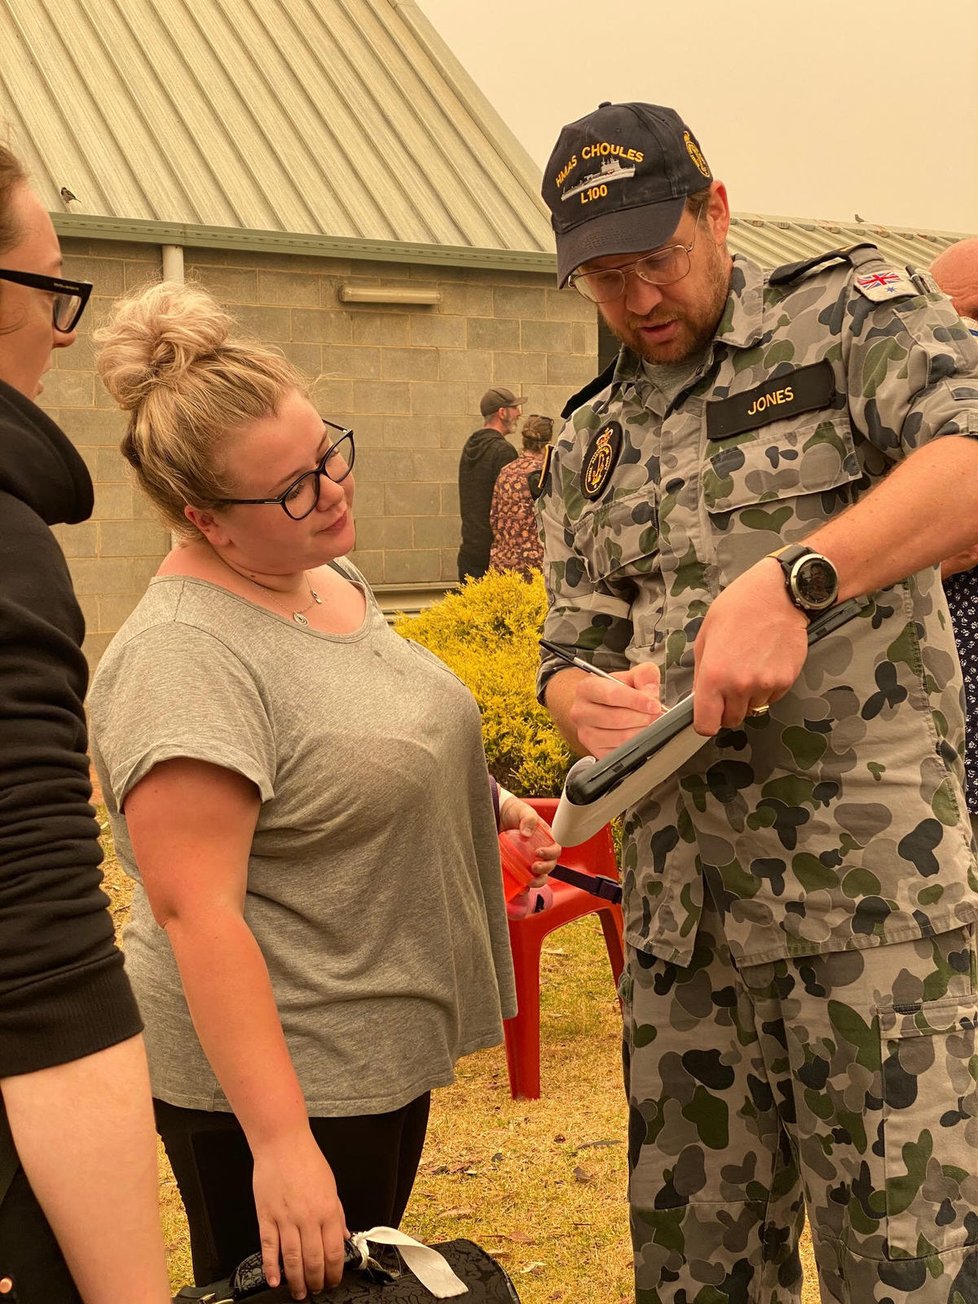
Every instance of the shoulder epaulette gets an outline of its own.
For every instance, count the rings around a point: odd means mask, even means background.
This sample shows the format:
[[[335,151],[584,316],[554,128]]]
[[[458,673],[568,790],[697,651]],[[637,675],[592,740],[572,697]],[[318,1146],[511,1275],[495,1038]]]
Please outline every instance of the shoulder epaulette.
[[[589,382],[581,389],[569,398],[561,412],[562,419],[566,420],[584,403],[607,387],[612,381],[618,361],[616,357],[605,370]]]
[[[769,283],[775,285],[788,284],[802,278],[811,271],[829,262],[845,261],[855,268],[880,255],[877,246],[871,242],[861,242],[847,247],[829,251],[805,260],[783,265],[770,274]],[[858,251],[872,251],[872,253],[862,253]]]

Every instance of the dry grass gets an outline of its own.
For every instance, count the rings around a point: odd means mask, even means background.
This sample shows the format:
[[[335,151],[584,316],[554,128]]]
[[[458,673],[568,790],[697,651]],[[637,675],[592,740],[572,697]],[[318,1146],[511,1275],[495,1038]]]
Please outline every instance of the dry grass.
[[[598,919],[592,916],[551,934],[542,960],[542,1100],[513,1102],[509,1097],[504,1050],[500,1047],[462,1061],[455,1086],[435,1093],[430,1130],[421,1169],[403,1225],[407,1232],[432,1243],[464,1236],[485,1246],[510,1272],[523,1304],[616,1304],[633,1299],[625,1197],[625,1107],[620,1076],[619,1019]],[[175,1287],[191,1280],[185,1218],[165,1157],[161,1155],[161,1202],[171,1278]],[[106,884],[118,924],[124,920],[129,897],[128,883],[110,854],[106,867]],[[802,1304],[819,1304],[806,1237],[806,1288]]]

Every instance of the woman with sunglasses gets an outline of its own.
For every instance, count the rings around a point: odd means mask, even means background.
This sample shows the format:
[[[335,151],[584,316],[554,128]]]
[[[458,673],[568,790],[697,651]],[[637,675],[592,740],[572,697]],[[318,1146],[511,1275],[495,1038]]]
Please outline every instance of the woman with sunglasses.
[[[87,670],[81,647],[84,625],[63,556],[50,526],[85,520],[93,508],[93,492],[88,470],[70,440],[35,403],[54,350],[70,346],[92,286],[63,278],[60,246],[50,218],[14,154],[0,147],[0,785],[0,1294],[28,1304],[105,1304],[121,1300],[160,1304],[169,1299],[157,1202],[156,1149],[141,1026],[100,886],[98,827],[91,807],[84,707]]]
[[[224,1276],[261,1241],[267,1280],[278,1281],[280,1252],[293,1295],[338,1279],[344,1230],[399,1223],[419,1164],[432,1088],[451,1082],[457,1057],[497,1042],[514,1002],[493,808],[482,749],[479,712],[470,694],[435,656],[393,634],[347,553],[353,548],[354,435],[318,413],[292,367],[275,351],[234,338],[229,317],[199,288],[163,283],[120,304],[97,337],[99,374],[131,420],[122,450],[163,518],[182,538],[101,660],[90,699],[94,752],[123,866],[138,880],[125,954],[146,1024],[157,1121],[187,1209],[197,1284]],[[511,798],[502,820],[511,828],[529,809]]]

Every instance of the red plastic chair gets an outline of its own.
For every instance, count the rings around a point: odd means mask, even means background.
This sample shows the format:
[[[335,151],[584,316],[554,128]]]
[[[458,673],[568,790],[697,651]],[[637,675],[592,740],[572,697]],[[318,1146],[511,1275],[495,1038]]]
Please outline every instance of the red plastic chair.
[[[544,937],[561,926],[590,913],[599,915],[616,988],[624,965],[623,923],[621,907],[573,885],[550,879],[549,884],[555,901],[547,910],[508,923],[515,974],[518,1014],[504,1022],[505,1039],[511,1098],[540,1098],[540,957]],[[559,862],[571,868],[616,879],[619,875],[610,826],[606,825],[580,846],[563,849]],[[558,803],[556,798],[527,798],[528,802],[548,823],[552,823]]]

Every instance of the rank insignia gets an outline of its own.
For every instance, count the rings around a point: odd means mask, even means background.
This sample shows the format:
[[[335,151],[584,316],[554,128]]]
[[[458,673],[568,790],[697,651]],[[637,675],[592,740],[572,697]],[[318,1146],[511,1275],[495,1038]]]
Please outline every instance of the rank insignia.
[[[591,439],[586,450],[580,476],[581,489],[585,499],[596,500],[604,491],[621,453],[623,437],[622,428],[619,422],[613,420],[604,424]]]

